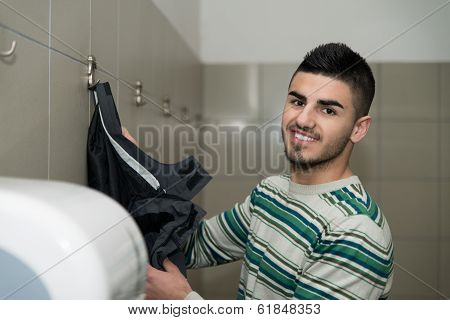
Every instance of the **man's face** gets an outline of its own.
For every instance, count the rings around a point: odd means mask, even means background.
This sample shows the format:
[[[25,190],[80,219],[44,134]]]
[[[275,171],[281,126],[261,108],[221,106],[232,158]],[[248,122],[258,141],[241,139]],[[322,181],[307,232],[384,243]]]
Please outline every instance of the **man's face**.
[[[355,112],[352,102],[352,95],[350,87],[345,83],[339,80],[334,80],[329,77],[317,74],[299,72],[294,77],[289,89],[282,120],[282,131],[286,154],[290,162],[298,168],[307,169],[326,165],[333,161],[347,161],[349,157],[342,157],[344,151],[350,142],[350,138],[355,121]]]

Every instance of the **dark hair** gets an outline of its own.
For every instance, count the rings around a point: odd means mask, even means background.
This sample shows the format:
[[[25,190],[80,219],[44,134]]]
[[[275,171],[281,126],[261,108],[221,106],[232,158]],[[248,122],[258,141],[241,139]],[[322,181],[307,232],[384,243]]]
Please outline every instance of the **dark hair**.
[[[299,72],[304,72],[318,74],[335,78],[344,82],[350,86],[353,94],[353,103],[355,107],[356,115],[356,119],[368,114],[375,92],[375,81],[371,70],[365,59],[351,49],[347,45],[340,43],[327,43],[319,46],[308,52],[299,66],[293,75],[291,79],[290,85],[295,75]]]

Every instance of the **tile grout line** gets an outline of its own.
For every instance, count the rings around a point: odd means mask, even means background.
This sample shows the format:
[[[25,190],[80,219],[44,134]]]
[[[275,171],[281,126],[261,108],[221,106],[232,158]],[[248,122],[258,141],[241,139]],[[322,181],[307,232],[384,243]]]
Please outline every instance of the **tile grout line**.
[[[439,179],[437,189],[437,202],[438,226],[437,233],[438,237],[437,246],[437,270],[436,274],[438,291],[442,291],[441,280],[441,276],[440,267],[442,259],[441,253],[442,249],[441,243],[442,241],[441,236],[442,210],[441,206],[442,184],[441,179]],[[442,172],[441,149],[441,130],[441,113],[443,104],[442,91],[442,64],[438,63],[438,71],[437,73],[439,101],[437,115],[438,120],[437,127],[438,134],[437,135],[437,162],[438,176],[442,178]]]
[[[92,54],[92,0],[90,0],[89,3],[90,10],[89,13],[89,54]],[[88,126],[90,123],[91,108],[90,97],[90,91],[88,90],[87,94],[88,112]]]
[[[48,152],[47,157],[48,155],[47,170],[47,180],[50,180],[51,146],[51,48],[51,41],[52,19],[52,0],[49,0],[49,30],[50,30],[48,38],[49,39],[48,60],[48,115]]]
[[[378,76],[378,82],[379,82],[377,95],[378,99],[378,107],[377,114],[378,118],[377,125],[377,153],[377,177],[378,179],[377,188],[378,196],[381,203],[382,200],[382,189],[381,184],[382,186],[382,158],[381,154],[382,150],[382,127],[381,123],[382,119],[381,120],[382,108],[382,92],[381,88],[382,76],[382,65],[380,62],[377,66]]]
[[[90,34],[89,39],[89,54],[92,54],[92,0],[89,0],[89,30]]]
[[[117,27],[116,34],[117,42],[116,63],[116,74],[118,79],[120,78],[120,74],[119,70],[120,66],[120,18],[120,0],[116,0],[117,12]],[[120,81],[116,79],[116,86],[117,106],[118,111],[120,114]]]
[[[257,64],[258,72],[258,79],[257,83],[258,89],[258,105],[261,106],[264,104],[262,95],[263,90],[261,90],[264,82],[265,73],[264,70],[264,64],[260,63]],[[258,107],[258,122],[262,122],[263,116],[263,108]]]

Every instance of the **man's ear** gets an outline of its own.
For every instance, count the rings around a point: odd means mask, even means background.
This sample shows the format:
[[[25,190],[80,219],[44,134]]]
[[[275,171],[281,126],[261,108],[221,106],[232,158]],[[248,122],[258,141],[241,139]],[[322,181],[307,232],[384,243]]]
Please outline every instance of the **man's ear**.
[[[354,127],[353,128],[352,134],[350,138],[353,143],[357,143],[363,139],[367,133],[371,124],[372,120],[372,118],[368,115],[358,119],[355,123]]]

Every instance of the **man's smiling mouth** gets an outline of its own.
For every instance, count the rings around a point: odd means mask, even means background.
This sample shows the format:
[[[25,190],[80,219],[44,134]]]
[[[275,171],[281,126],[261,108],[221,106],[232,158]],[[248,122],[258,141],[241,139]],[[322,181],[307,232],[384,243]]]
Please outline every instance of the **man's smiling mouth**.
[[[293,139],[294,141],[309,142],[317,142],[319,139],[315,136],[307,133],[301,130],[295,129],[291,129],[293,130],[290,130],[293,135]]]

